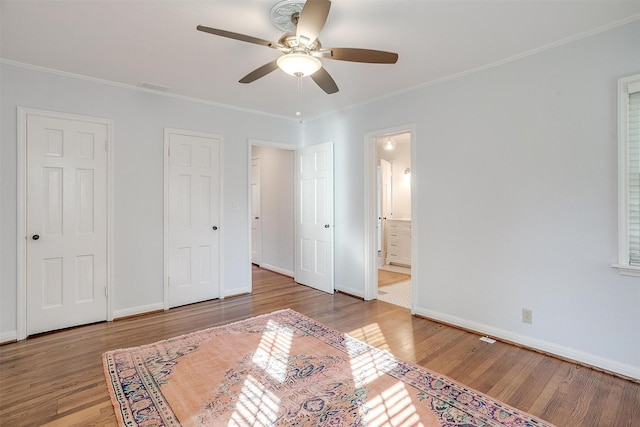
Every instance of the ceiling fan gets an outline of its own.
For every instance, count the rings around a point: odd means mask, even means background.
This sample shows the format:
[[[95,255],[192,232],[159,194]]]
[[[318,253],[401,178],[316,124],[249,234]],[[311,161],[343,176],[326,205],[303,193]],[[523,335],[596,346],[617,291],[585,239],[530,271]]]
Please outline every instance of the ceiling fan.
[[[297,77],[310,76],[318,86],[328,94],[335,93],[339,90],[334,80],[321,64],[320,58],[366,63],[392,64],[397,62],[398,54],[384,51],[354,48],[323,48],[318,37],[327,19],[331,4],[331,0],[307,0],[306,2],[297,0],[286,0],[278,3],[271,10],[272,22],[285,32],[275,44],[271,42],[250,36],[214,28],[198,25],[197,30],[220,36],[260,45],[281,51],[283,54],[276,59],[256,69],[239,80],[240,83],[250,83],[266,75],[279,68],[287,73]]]

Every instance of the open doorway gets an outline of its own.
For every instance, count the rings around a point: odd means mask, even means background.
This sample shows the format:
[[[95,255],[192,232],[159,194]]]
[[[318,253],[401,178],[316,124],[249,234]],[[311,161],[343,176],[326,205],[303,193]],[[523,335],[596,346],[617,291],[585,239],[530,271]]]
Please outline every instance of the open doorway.
[[[411,135],[408,131],[376,137],[376,174],[377,178],[376,191],[377,209],[378,211],[376,233],[377,299],[411,309],[411,229],[412,223],[411,200]]]
[[[250,144],[249,211],[250,234],[251,262],[255,265],[290,277],[294,277],[294,162],[295,148],[281,144],[251,139]]]
[[[249,139],[249,195],[250,257],[252,265],[291,277],[298,283],[330,293],[334,293],[333,253],[333,144],[329,142],[302,148],[297,148],[280,144]],[[250,267],[250,273],[255,269]]]
[[[416,240],[411,237],[417,235],[418,217],[416,198],[416,166],[414,162],[416,146],[415,141],[415,124],[407,124],[401,126],[369,132],[365,136],[365,215],[364,219],[365,233],[365,300],[379,299],[410,308],[413,314],[416,297],[416,289],[419,282],[419,265],[416,264],[417,250]]]

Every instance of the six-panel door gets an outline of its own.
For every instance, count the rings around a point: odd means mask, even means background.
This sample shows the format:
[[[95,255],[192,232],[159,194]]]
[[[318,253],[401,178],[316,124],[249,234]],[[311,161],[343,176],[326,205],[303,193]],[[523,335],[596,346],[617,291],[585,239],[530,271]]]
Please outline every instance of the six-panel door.
[[[219,241],[220,231],[220,138],[175,130],[169,133],[169,223],[168,249],[169,261],[169,306],[173,307],[219,297],[220,245]]]
[[[27,301],[27,334],[31,334],[99,321],[107,319],[107,145],[108,131],[106,124],[29,114],[26,121],[27,195],[27,232],[26,279]]]

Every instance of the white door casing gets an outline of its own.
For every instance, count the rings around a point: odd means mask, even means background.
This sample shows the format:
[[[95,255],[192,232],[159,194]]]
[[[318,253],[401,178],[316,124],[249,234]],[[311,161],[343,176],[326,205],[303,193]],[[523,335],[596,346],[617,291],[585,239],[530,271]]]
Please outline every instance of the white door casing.
[[[18,280],[18,323],[17,338],[22,339],[31,334],[112,319],[109,292],[111,266],[110,259],[110,157],[111,121],[103,119],[18,108],[19,156],[19,173]]]
[[[251,179],[250,183],[251,209],[251,259],[253,264],[261,265],[262,259],[262,230],[261,207],[261,158],[251,158]]]
[[[330,293],[334,293],[334,259],[333,186],[333,143],[324,143],[296,150],[296,203],[295,216],[296,220],[295,275],[296,282],[313,287],[319,290]]]
[[[165,240],[165,308],[173,307],[216,298],[220,296],[221,267],[220,263],[221,221],[220,203],[221,195],[220,163],[222,138],[217,135],[173,129],[165,129]]]

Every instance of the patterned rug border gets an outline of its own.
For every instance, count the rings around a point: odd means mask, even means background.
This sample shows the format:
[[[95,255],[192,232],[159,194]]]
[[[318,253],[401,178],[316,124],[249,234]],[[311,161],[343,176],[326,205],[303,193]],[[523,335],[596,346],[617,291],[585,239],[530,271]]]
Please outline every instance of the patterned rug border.
[[[517,417],[519,422],[507,425],[530,427],[555,427],[554,425],[491,397],[437,372],[410,362],[399,359],[388,351],[374,347],[343,332],[337,330],[292,309],[287,308],[242,319],[142,345],[111,350],[102,354],[103,368],[110,396],[117,418],[121,425],[128,426],[137,425],[131,420],[127,421],[123,419],[122,408],[129,403],[111,384],[115,383],[113,375],[113,365],[110,360],[116,353],[147,349],[166,343],[206,334],[212,331],[237,325],[266,317],[290,317],[295,319],[291,324],[328,345],[348,354],[353,357],[368,351],[381,355],[385,366],[391,366],[385,373],[452,406],[471,414],[489,426],[505,426],[491,416]],[[150,396],[171,426],[181,425],[160,391],[158,396]],[[409,372],[423,374],[406,377]],[[149,382],[155,383],[154,379],[150,377]],[[358,351],[354,354],[356,346]]]

